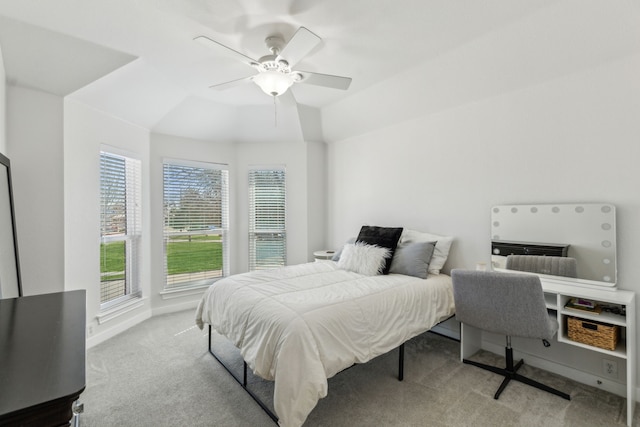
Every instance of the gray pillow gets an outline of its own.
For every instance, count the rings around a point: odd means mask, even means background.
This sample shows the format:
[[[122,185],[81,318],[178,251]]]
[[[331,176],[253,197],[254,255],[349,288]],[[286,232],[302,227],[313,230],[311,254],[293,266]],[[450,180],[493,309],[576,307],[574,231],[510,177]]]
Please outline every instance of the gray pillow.
[[[399,245],[394,253],[389,273],[401,274],[427,279],[428,273],[429,263],[433,254],[436,242],[413,242]]]

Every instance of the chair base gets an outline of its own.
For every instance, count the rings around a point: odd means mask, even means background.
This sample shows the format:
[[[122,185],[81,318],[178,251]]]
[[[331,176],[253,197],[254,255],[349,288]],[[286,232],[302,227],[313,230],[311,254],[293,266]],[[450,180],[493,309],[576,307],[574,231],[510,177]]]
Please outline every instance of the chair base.
[[[570,396],[567,394],[543,384],[521,375],[517,373],[518,369],[523,365],[523,360],[520,360],[514,367],[513,360],[513,350],[508,347],[505,349],[506,363],[506,368],[500,368],[469,360],[463,358],[463,363],[469,364],[504,376],[505,378],[496,392],[493,399],[498,399],[501,394],[511,380],[515,380],[553,394],[570,401]]]

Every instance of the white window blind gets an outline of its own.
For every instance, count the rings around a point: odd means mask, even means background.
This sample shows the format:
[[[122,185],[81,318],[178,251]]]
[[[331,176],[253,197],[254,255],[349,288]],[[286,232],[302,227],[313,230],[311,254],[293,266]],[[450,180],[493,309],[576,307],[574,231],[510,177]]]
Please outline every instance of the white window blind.
[[[284,168],[257,168],[249,170],[249,267],[250,271],[269,269],[285,265],[286,261],[286,172]]]
[[[141,213],[141,164],[140,160],[112,153],[100,151],[100,193],[101,197],[100,228],[101,243],[100,248],[100,268],[101,274],[100,295],[101,309],[105,309],[134,297],[140,297],[139,274],[139,252],[142,228]]]
[[[215,279],[225,276],[228,271],[228,241],[227,237],[228,225],[228,173],[226,166],[206,163],[165,160],[163,167],[164,231],[165,289],[171,289],[195,286],[208,285]]]

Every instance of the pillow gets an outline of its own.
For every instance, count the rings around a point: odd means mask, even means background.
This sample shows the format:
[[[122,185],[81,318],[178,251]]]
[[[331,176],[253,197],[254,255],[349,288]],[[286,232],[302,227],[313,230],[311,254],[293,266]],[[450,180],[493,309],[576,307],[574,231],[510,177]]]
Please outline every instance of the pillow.
[[[429,264],[433,254],[436,242],[416,242],[414,243],[399,244],[394,254],[390,269],[390,273],[402,274],[426,279],[428,275]]]
[[[390,256],[389,249],[374,245],[370,245],[362,242],[357,242],[352,244],[346,244],[343,249],[342,254],[338,262],[338,267],[342,269],[351,271],[369,276],[381,274],[386,265],[386,261]]]
[[[413,242],[423,242],[436,241],[435,249],[431,259],[428,272],[431,274],[439,274],[447,259],[453,241],[453,237],[437,235],[408,229],[404,229],[400,242],[401,244]]]
[[[331,259],[333,261],[339,261],[344,246],[337,251],[336,252]],[[356,237],[352,237],[347,240],[345,244],[355,243],[356,239]]]
[[[386,261],[385,267],[382,274],[388,274],[392,259],[394,253],[403,230],[403,227],[394,228],[371,226],[362,226],[359,234],[355,242],[363,242],[371,245],[375,245],[389,249],[390,254]]]

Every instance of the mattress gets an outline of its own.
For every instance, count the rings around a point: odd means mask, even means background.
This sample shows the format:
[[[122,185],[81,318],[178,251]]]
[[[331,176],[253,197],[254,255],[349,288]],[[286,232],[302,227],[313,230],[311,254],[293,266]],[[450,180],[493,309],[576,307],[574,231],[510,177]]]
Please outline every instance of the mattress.
[[[220,280],[207,289],[198,306],[196,313],[196,323],[201,329],[207,323],[220,334],[226,337],[238,347],[244,359],[255,374],[265,379],[274,381],[274,409],[282,427],[295,427],[302,425],[319,400],[327,395],[327,379],[353,364],[366,362],[397,347],[409,339],[426,331],[454,313],[454,303],[450,276],[444,275],[431,275],[426,279],[396,274],[367,276],[339,269],[336,262],[316,262],[236,275]]]

